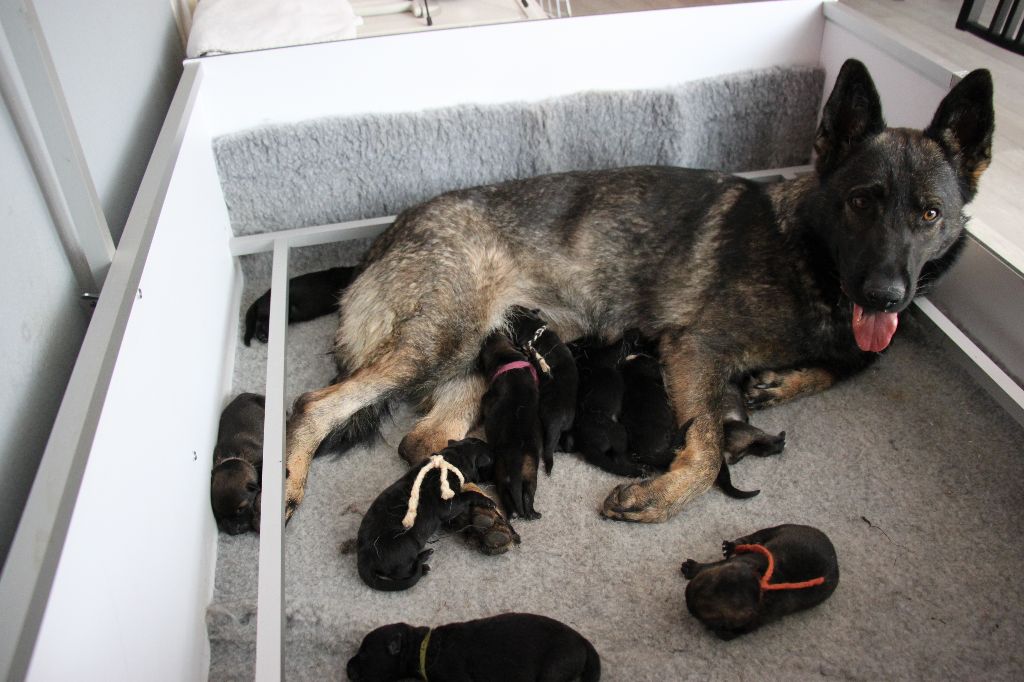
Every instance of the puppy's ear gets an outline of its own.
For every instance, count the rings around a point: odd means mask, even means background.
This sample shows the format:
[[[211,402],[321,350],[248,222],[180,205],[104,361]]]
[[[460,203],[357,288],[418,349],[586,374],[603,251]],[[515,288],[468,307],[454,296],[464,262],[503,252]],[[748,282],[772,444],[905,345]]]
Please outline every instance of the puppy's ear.
[[[404,642],[404,628],[396,628],[396,632],[390,637],[387,643],[387,650],[390,655],[397,656],[402,650]]]
[[[493,460],[490,455],[487,451],[481,451],[477,456],[475,462],[477,469],[484,468],[491,465]]]
[[[941,102],[931,123],[924,131],[925,136],[937,142],[956,171],[962,195],[966,203],[975,196],[980,177],[990,163],[992,140],[994,128],[993,87],[990,71],[979,68],[969,74],[951,90]]]
[[[816,170],[822,178],[832,172],[849,154],[857,146],[869,137],[882,132],[886,126],[882,113],[881,102],[874,84],[864,64],[854,59],[849,59],[842,66],[831,94],[824,108],[814,147],[816,155]]]

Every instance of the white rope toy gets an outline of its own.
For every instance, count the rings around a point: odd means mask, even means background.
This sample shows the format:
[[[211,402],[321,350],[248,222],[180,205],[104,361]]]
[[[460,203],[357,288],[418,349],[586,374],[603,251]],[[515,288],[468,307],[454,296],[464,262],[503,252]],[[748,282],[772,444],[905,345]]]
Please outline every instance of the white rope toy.
[[[415,524],[422,482],[428,472],[434,469],[440,469],[440,477],[441,499],[450,500],[456,495],[448,482],[448,471],[452,472],[459,479],[460,491],[465,486],[465,480],[463,474],[440,454],[435,454],[430,457],[427,463],[422,466],[415,479],[411,492],[407,512],[402,521],[403,528],[409,529]]]
[[[526,343],[525,349],[536,359],[542,372],[546,375],[550,375],[551,371],[550,367],[541,353],[536,349],[534,345],[548,329],[547,325],[543,325],[536,330],[532,339]]]

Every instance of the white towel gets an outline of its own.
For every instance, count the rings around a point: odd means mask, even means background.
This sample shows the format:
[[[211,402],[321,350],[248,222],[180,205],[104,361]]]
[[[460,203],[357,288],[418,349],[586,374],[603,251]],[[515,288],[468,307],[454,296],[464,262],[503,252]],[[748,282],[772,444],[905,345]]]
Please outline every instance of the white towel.
[[[195,11],[186,51],[189,58],[213,54],[240,52],[353,38],[362,20],[354,11],[348,0],[199,0]]]

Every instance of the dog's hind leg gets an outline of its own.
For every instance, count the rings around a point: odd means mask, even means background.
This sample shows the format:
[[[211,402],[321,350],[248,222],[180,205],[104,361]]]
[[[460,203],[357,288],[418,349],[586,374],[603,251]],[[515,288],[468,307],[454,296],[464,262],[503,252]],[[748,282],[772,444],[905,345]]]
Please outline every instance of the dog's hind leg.
[[[302,500],[311,461],[322,441],[336,430],[354,428],[363,412],[376,410],[396,396],[402,396],[408,384],[416,373],[415,363],[397,358],[392,354],[355,372],[339,383],[301,395],[295,402],[287,427],[287,444],[286,519],[290,517]]]
[[[677,451],[667,473],[655,478],[618,486],[610,493],[603,504],[602,513],[609,518],[642,522],[661,522],[670,518],[689,502],[710,488],[714,483],[720,469],[723,443],[722,395],[727,384],[728,373],[719,368],[713,355],[691,335],[683,333],[677,336],[665,336],[661,351],[667,390],[676,414],[677,423],[684,424],[692,419],[687,434],[685,447]]]
[[[473,428],[479,418],[481,399],[486,390],[486,383],[483,376],[475,372],[470,374],[457,377],[443,383],[434,389],[431,400],[432,406],[429,411],[402,440],[398,449],[400,456],[413,466],[420,464],[430,456],[447,446],[448,440],[464,438],[467,432]]]

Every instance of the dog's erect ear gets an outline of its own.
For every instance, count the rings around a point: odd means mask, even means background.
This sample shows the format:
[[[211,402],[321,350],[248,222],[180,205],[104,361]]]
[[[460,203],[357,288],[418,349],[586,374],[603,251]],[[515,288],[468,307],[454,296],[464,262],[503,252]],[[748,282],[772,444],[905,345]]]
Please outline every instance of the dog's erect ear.
[[[951,90],[941,102],[931,123],[924,131],[925,136],[938,142],[956,170],[964,201],[970,201],[976,193],[980,176],[989,165],[994,127],[993,86],[990,72],[984,69],[978,69],[969,74]]]
[[[824,176],[831,172],[849,153],[856,146],[870,136],[881,133],[886,126],[882,113],[880,100],[873,82],[865,66],[857,60],[849,59],[843,64],[831,94],[824,108],[814,147],[817,156],[816,167],[819,175]]]

